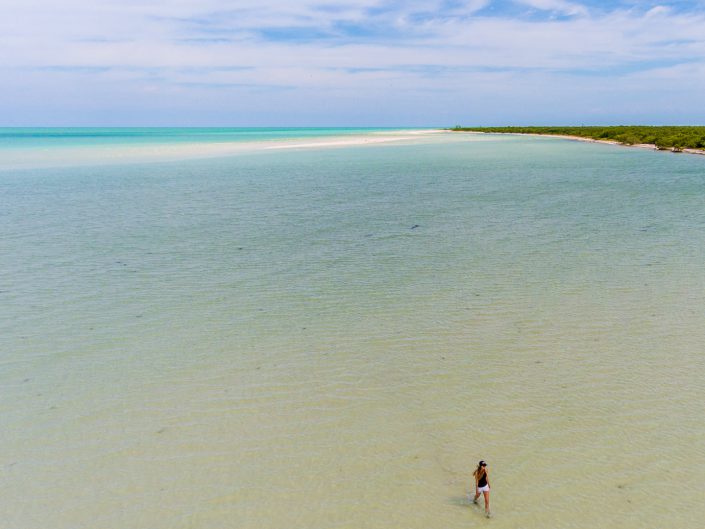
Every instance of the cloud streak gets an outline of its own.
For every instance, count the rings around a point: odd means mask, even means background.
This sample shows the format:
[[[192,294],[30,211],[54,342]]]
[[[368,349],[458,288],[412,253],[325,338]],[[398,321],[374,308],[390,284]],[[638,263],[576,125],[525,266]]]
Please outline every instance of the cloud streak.
[[[698,92],[705,90],[705,11],[699,2],[673,5],[532,0],[323,1],[241,0],[228,2],[209,0],[94,1],[90,4],[69,0],[60,5],[48,1],[28,0],[21,5],[0,5],[8,15],[0,21],[0,68],[3,124],[59,124],[71,116],[83,125],[106,119],[111,124],[165,124],[170,110],[181,109],[172,124],[211,124],[214,115],[230,124],[346,124],[364,118],[364,124],[446,124],[433,118],[491,123],[510,118],[518,100],[533,106],[535,119],[563,108],[563,122],[635,120],[623,111],[629,89],[641,96],[646,109],[638,119],[652,122],[693,120],[705,122],[703,111],[695,111]],[[78,92],[90,102],[83,110],[72,102]],[[676,112],[671,97],[676,91],[683,100]],[[515,121],[531,118],[522,106]],[[582,103],[595,100],[595,113]],[[434,92],[445,101],[429,100]],[[547,93],[553,94],[553,102],[544,100]]]

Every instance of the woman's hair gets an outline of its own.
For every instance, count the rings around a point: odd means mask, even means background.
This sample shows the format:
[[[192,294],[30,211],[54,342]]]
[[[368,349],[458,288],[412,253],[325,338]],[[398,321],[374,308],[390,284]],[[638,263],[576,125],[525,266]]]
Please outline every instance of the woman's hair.
[[[477,477],[478,479],[481,478],[484,473],[486,473],[486,469],[484,467],[486,466],[486,462],[482,459],[478,464],[477,468],[473,473],[473,475]]]

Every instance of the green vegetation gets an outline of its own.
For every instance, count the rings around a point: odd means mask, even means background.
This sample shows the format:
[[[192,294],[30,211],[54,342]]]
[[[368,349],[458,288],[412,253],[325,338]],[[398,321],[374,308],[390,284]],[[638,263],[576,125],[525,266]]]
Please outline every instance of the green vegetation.
[[[680,151],[685,148],[705,150],[705,126],[612,126],[602,127],[598,126],[582,127],[465,127],[457,126],[449,130],[458,131],[467,131],[491,133],[508,133],[575,136],[597,140],[614,141],[625,145],[644,144],[654,144],[658,149]]]

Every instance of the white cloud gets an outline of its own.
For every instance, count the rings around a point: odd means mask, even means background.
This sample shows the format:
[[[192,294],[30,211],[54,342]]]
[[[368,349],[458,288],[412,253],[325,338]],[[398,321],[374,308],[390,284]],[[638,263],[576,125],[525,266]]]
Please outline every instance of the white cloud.
[[[669,7],[665,6],[658,5],[650,9],[645,15],[646,18],[649,18],[662,15],[667,15],[671,11]]]
[[[584,16],[588,15],[588,9],[584,6],[580,4],[563,0],[515,0],[519,3],[524,4],[537,9],[548,11],[553,11],[562,14],[571,16],[576,15]]]
[[[39,0],[27,0],[21,5],[0,0],[0,7],[6,15],[0,21],[0,97],[0,115],[44,107],[54,100],[53,113],[73,87],[99,106],[134,94],[134,105],[143,104],[147,97],[162,98],[149,104],[198,105],[202,110],[221,95],[235,107],[269,98],[271,108],[289,104],[297,96],[302,105],[315,105],[316,97],[330,97],[340,105],[340,117],[350,110],[350,99],[386,101],[404,117],[397,91],[402,90],[417,103],[433,91],[446,94],[449,109],[473,96],[526,99],[521,87],[545,85],[544,91],[563,93],[602,94],[601,108],[622,99],[613,94],[632,86],[637,75],[641,88],[655,87],[654,101],[667,96],[668,87],[663,80],[695,90],[705,90],[705,13],[684,13],[656,7],[646,12],[637,9],[590,12],[581,4],[560,0],[520,0],[537,9],[571,16],[564,19],[520,19],[480,11],[490,3],[486,0],[469,0],[445,9],[443,0],[397,2],[369,0],[343,2],[263,0],[140,0],[97,0],[89,4],[68,0],[62,4]],[[538,112],[545,99],[534,93]],[[429,107],[439,112],[439,100]],[[266,92],[279,89],[284,96]]]

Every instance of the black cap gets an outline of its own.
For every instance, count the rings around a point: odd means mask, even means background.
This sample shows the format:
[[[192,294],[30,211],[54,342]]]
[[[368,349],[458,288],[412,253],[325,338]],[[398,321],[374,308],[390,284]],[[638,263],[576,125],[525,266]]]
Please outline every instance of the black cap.
[[[487,463],[483,460],[481,460],[478,465],[481,466],[487,466]]]

